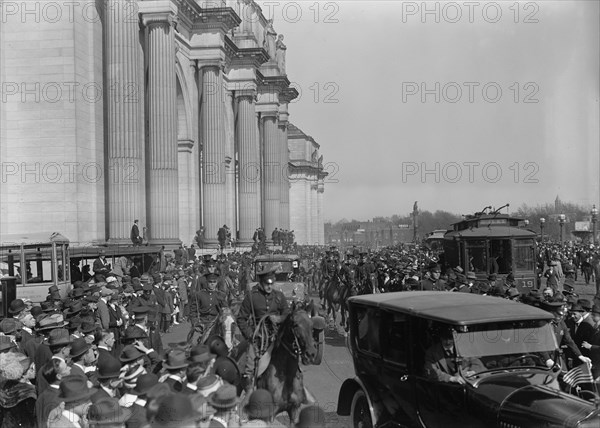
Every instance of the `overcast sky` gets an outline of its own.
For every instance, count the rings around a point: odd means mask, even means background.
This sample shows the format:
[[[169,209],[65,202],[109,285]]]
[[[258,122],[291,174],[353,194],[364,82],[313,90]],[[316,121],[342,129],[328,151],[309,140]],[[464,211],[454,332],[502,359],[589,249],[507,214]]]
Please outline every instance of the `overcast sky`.
[[[558,194],[562,200],[590,206],[600,200],[599,75],[599,5],[598,1],[488,2],[426,2],[427,14],[421,2],[382,1],[292,2],[260,2],[264,15],[273,14],[275,30],[286,37],[288,77],[301,92],[301,98],[290,106],[290,120],[320,144],[325,166],[331,174],[325,185],[325,219],[334,221],[344,218],[368,219],[377,215],[407,214],[417,200],[421,209],[433,211],[440,208],[463,215],[490,205],[498,207],[509,202],[514,210],[523,203],[531,205],[553,201]]]

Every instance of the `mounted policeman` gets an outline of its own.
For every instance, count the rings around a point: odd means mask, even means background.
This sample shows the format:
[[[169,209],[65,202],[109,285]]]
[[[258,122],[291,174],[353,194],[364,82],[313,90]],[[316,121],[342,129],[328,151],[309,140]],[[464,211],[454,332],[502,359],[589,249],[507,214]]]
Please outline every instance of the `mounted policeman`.
[[[257,370],[257,361],[272,343],[272,339],[277,327],[287,316],[291,312],[284,294],[280,291],[273,289],[276,267],[268,266],[256,274],[260,282],[244,298],[237,318],[237,322],[240,330],[249,344],[244,373],[245,389],[248,394],[252,391],[255,380],[258,375]]]

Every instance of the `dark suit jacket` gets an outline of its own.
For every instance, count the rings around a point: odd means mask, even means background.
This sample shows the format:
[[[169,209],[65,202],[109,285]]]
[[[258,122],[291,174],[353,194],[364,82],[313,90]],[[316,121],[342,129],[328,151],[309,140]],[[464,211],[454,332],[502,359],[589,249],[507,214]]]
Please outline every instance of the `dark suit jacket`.
[[[100,323],[102,329],[108,330],[110,325],[110,316],[108,306],[102,299],[98,299],[96,316]]]
[[[181,382],[170,377],[168,377],[163,383],[168,384],[171,389],[174,392],[181,392],[183,389],[183,385]]]
[[[35,411],[37,423],[38,428],[47,428],[47,420],[50,413],[54,408],[58,407],[62,400],[58,398],[59,390],[49,387],[42,392],[42,393],[38,395],[35,406]]]
[[[84,377],[87,379],[87,377],[84,371],[77,365],[73,364],[72,366],[71,364],[71,369],[70,374],[72,375],[76,375]]]
[[[99,399],[104,398],[111,398],[109,394],[101,387],[98,387],[97,391],[91,396],[91,402],[94,403],[98,401]],[[120,394],[117,390],[116,393],[115,397],[116,399],[120,398]]]
[[[457,374],[449,368],[442,345],[438,342],[428,349],[425,354],[425,361],[424,372],[425,376],[431,379],[443,382],[449,382],[451,377]],[[478,372],[483,371],[487,368],[481,363],[481,361],[475,358],[464,358],[462,362],[462,368],[463,372],[472,370]]]
[[[145,407],[143,407],[136,403],[135,403],[130,407],[131,413],[132,411],[130,418],[126,422],[126,428],[142,428],[148,424],[147,415],[147,411]]]
[[[130,237],[132,241],[136,242],[139,237],[139,228],[135,223],[132,227]]]
[[[104,264],[100,258],[98,258],[94,260],[93,265],[93,270],[95,274],[99,274],[104,275],[108,274],[111,270],[108,266],[109,265],[108,261],[104,260]]]

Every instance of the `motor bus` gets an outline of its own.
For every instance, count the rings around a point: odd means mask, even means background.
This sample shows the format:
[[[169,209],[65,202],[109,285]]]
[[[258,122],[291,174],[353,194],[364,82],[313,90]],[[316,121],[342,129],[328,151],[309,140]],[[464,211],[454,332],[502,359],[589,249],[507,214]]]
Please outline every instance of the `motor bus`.
[[[48,294],[48,289],[53,285],[57,286],[62,297],[66,296],[71,287],[70,272],[65,267],[70,265],[69,254],[69,239],[58,232],[38,232],[40,233],[2,234],[0,241],[0,263],[3,267],[2,271],[4,275],[16,278],[16,298],[27,299],[35,303],[44,301]]]
[[[535,243],[536,233],[524,227],[525,223],[523,219],[512,217],[506,214],[500,214],[497,210],[490,213],[483,212],[466,216],[465,219],[452,225],[453,229],[445,233],[443,246],[446,266],[451,268],[459,266],[466,272],[471,271],[476,274],[478,281],[486,281],[489,274],[496,274],[499,281],[512,272],[519,292],[527,292],[537,286],[536,257],[536,250]]]

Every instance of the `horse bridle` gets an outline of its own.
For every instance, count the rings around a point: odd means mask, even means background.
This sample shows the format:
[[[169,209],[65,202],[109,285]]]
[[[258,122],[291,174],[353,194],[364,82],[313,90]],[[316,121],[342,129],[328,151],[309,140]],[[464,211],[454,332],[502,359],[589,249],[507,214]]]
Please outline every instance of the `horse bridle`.
[[[281,344],[286,351],[292,356],[297,357],[295,358],[300,359],[302,350],[299,340],[295,332],[295,325],[290,329],[293,337],[293,341],[291,345],[291,350],[289,345],[284,342],[283,337],[283,331],[280,340]]]

